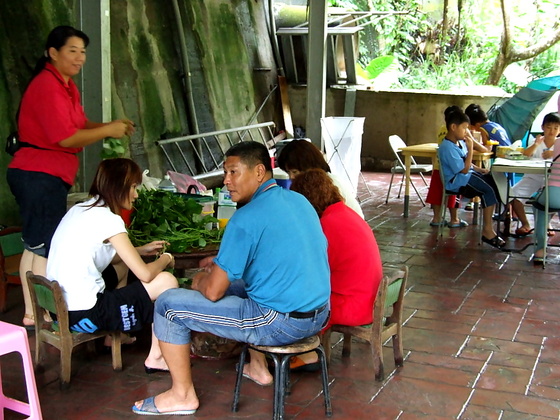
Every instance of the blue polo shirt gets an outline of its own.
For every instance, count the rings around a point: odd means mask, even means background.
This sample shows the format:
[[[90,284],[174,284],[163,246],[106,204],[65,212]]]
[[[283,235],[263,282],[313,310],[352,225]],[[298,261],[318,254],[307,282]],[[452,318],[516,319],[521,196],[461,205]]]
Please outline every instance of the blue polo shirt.
[[[444,139],[439,146],[438,151],[438,155],[440,163],[440,171],[442,171],[446,182],[445,189],[450,191],[457,192],[459,189],[467,184],[471,176],[473,169],[470,169],[468,173],[461,173],[465,165],[465,159],[467,155],[467,146],[463,140],[459,140],[456,144],[448,139]]]
[[[253,196],[250,202],[237,210],[228,222],[215,263],[226,272],[230,281],[243,279],[249,297],[260,305],[284,313],[295,311],[306,312],[319,308],[330,300],[330,274],[327,255],[327,243],[316,212],[306,198],[298,193],[279,187],[272,178],[260,186]]]

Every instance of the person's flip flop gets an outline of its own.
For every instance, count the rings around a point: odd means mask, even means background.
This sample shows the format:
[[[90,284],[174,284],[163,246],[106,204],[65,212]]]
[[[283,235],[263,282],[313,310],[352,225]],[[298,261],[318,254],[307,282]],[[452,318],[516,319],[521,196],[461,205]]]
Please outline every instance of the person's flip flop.
[[[28,324],[22,323],[22,326],[28,331],[34,331],[35,329],[35,322],[34,317],[33,315],[25,314],[24,315],[24,319],[26,319],[33,322],[32,324]]]
[[[531,233],[532,229],[529,229],[522,227],[515,229],[515,235],[521,237],[529,235]]]
[[[319,361],[311,363],[306,363],[300,358],[296,356],[291,358],[290,365],[290,372],[315,372],[321,370],[321,364]]]
[[[144,399],[141,407],[137,408],[134,404],[132,407],[132,411],[137,414],[142,415],[162,416],[169,415],[190,415],[194,414],[197,410],[196,409],[188,410],[178,410],[166,412],[160,412],[155,405],[154,398],[156,397],[149,397]]]
[[[262,383],[249,375],[245,373],[243,373],[243,377],[244,377],[252,381],[258,385],[265,387],[271,386],[274,382],[274,380],[273,380],[269,383]],[[238,372],[239,368],[239,363],[236,363],[236,372]]]
[[[146,374],[163,373],[169,373],[169,370],[167,369],[154,368],[144,365],[145,372]]]
[[[544,263],[544,258],[542,257],[535,257],[535,255],[532,259],[533,264],[537,266],[542,266]]]
[[[504,245],[505,247],[505,241],[497,235],[494,238],[490,239],[487,238],[483,235],[481,238],[483,242],[484,242],[498,249],[501,249]]]
[[[444,222],[430,222],[430,226],[434,227],[438,227],[442,225],[442,223],[444,227],[445,226],[449,223],[446,221],[442,221]]]
[[[449,224],[448,222],[447,226],[450,228],[460,228],[469,226],[468,222],[464,221],[465,220],[461,220],[457,223]]]

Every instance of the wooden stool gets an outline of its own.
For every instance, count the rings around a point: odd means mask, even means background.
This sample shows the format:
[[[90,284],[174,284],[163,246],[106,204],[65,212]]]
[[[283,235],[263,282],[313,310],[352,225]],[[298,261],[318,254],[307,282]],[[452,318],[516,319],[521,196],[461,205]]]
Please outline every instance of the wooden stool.
[[[0,378],[0,418],[3,418],[4,409],[8,409],[28,416],[28,419],[37,419],[41,420],[42,416],[35,379],[27,334],[26,330],[22,327],[0,321],[0,355],[15,352],[20,353],[23,364],[28,399],[29,403],[24,402],[5,396],[2,387],[1,375]]]
[[[332,413],[328,383],[328,373],[325,353],[321,344],[319,337],[316,335],[288,345],[282,346],[259,346],[248,344],[245,345],[240,356],[233,402],[232,407],[232,412],[237,412],[242,379],[243,379],[243,370],[247,353],[249,349],[257,351],[269,356],[273,359],[275,367],[274,386],[273,420],[279,420],[284,418],[284,407],[285,395],[290,393],[289,373],[290,371],[290,357],[313,351],[317,353],[321,365],[323,389],[325,405],[325,410],[326,416],[330,417]]]

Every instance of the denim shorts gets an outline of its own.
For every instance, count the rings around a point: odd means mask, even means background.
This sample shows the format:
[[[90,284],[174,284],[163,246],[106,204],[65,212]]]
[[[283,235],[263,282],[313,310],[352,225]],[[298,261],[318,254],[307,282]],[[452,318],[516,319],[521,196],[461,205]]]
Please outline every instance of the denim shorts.
[[[190,331],[208,332],[218,336],[241,342],[257,345],[286,345],[318,333],[326,323],[329,313],[329,305],[327,304],[309,318],[295,318],[268,308],[263,307],[244,295],[243,288],[238,286],[241,282],[234,282],[224,297],[215,302],[208,300],[200,292],[184,289],[170,289],[161,294],[156,301],[154,316],[154,331],[157,338],[163,342],[180,345],[191,343]]]
[[[26,249],[40,256],[47,257],[53,235],[60,221],[65,215],[67,208],[67,195],[71,186],[55,176],[41,172],[26,171],[12,168],[7,169],[7,181],[19,207],[22,223],[22,238]]]

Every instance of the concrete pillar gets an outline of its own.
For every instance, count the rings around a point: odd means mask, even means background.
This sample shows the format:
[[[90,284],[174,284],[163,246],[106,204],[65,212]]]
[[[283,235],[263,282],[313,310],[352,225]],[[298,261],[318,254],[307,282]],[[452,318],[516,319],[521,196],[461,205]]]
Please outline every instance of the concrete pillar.
[[[111,64],[110,35],[110,0],[79,0],[77,10],[77,20],[79,29],[86,33],[90,39],[90,43],[87,49],[87,61],[79,75],[75,80],[80,88],[82,101],[88,119],[97,122],[106,122],[111,120]],[[101,160],[102,142],[100,141],[85,148],[80,155],[80,169],[76,185],[77,191],[88,191],[98,165]]]
[[[322,148],[320,120],[325,115],[326,77],[326,58],[327,8],[326,1],[322,0],[310,0],[309,5],[309,32],[307,78],[307,105],[306,128],[306,137],[310,138],[315,145]]]

